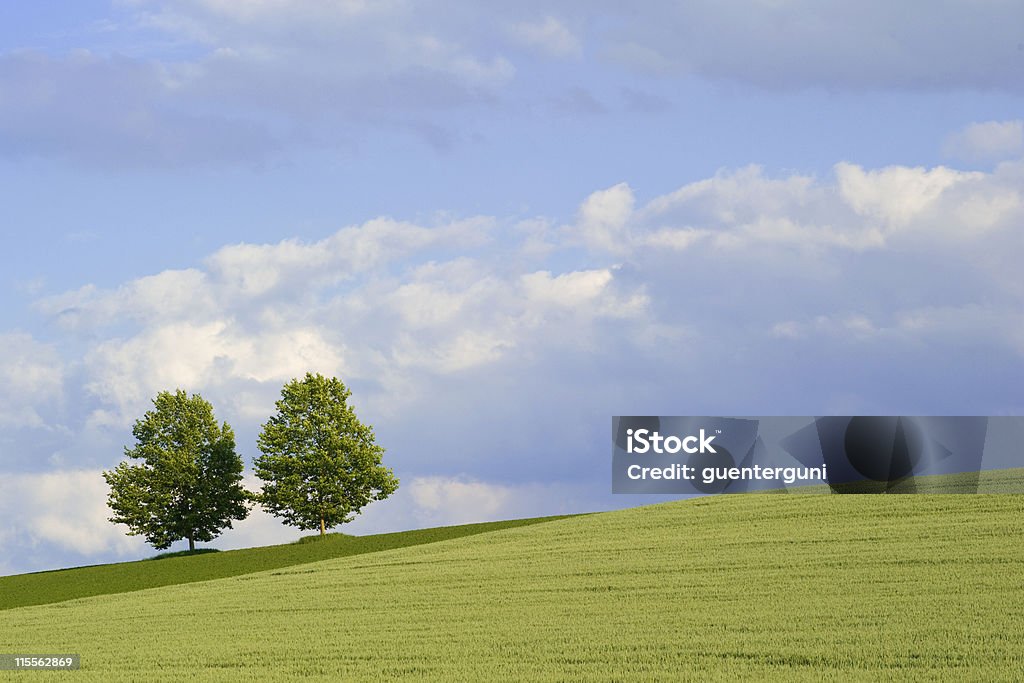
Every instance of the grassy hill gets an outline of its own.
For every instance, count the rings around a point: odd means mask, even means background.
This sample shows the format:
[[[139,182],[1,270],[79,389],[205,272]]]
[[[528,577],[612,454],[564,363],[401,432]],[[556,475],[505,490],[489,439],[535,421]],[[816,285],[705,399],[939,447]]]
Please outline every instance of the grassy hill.
[[[747,495],[714,497],[585,516],[203,582],[6,610],[0,618],[0,652],[81,653],[84,668],[73,676],[80,681],[201,679],[213,681],[438,679],[459,680],[763,680],[879,680],[896,679],[1019,680],[1024,663],[1024,591],[1024,497],[1009,495],[825,496],[804,495]],[[32,673],[33,680],[69,675]]]
[[[365,536],[351,536],[343,534],[329,534],[322,538],[315,536],[307,537],[296,543],[214,553],[165,555],[141,561],[92,566],[0,577],[0,610],[32,605],[55,603],[77,598],[134,591],[150,588],[217,579],[324,560],[447,540],[460,537],[565,518],[558,516],[452,526]]]

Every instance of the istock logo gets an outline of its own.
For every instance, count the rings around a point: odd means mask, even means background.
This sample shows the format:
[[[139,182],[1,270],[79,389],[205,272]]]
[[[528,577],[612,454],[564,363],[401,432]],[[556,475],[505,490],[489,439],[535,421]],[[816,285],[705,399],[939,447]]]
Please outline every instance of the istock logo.
[[[702,453],[718,453],[710,443],[715,439],[715,435],[707,436],[705,430],[701,428],[698,436],[691,435],[683,438],[672,435],[664,437],[657,431],[653,431],[646,429],[627,429],[627,452],[633,454],[645,454],[649,452],[657,454],[675,454],[681,451],[689,454]]]

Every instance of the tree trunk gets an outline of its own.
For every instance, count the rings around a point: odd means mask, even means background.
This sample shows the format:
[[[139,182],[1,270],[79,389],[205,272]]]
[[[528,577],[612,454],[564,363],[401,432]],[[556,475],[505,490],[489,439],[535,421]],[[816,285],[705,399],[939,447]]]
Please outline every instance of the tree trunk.
[[[320,520],[320,535],[323,536],[325,535],[325,521],[323,517],[321,517]]]
[[[188,538],[189,544],[189,552],[194,552],[195,550],[195,545],[193,536],[190,535]]]

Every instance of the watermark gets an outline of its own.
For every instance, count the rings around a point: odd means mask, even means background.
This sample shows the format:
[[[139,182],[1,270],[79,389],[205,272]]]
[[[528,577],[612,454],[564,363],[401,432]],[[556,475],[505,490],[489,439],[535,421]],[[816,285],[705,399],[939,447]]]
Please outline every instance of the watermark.
[[[0,654],[0,670],[76,670],[80,668],[80,655],[76,654]]]
[[[612,493],[687,494],[734,493],[819,484],[823,492],[848,493],[970,493],[987,492],[980,475],[983,471],[1024,467],[1024,417],[946,416],[705,417],[689,416],[619,416],[612,419]],[[1009,481],[1014,485],[1024,491],[1024,478]],[[958,475],[943,478],[932,475]]]

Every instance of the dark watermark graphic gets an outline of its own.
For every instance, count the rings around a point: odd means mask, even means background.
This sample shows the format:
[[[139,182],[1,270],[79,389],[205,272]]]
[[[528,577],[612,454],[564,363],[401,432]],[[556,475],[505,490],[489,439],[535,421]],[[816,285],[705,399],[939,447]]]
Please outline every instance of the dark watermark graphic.
[[[655,416],[619,416],[612,419],[612,493],[689,494],[735,493],[819,484],[821,492],[848,493],[935,493],[1024,492],[1024,473],[998,477],[997,485],[988,483],[985,472],[1024,467],[1024,417],[944,416],[711,417]]]

